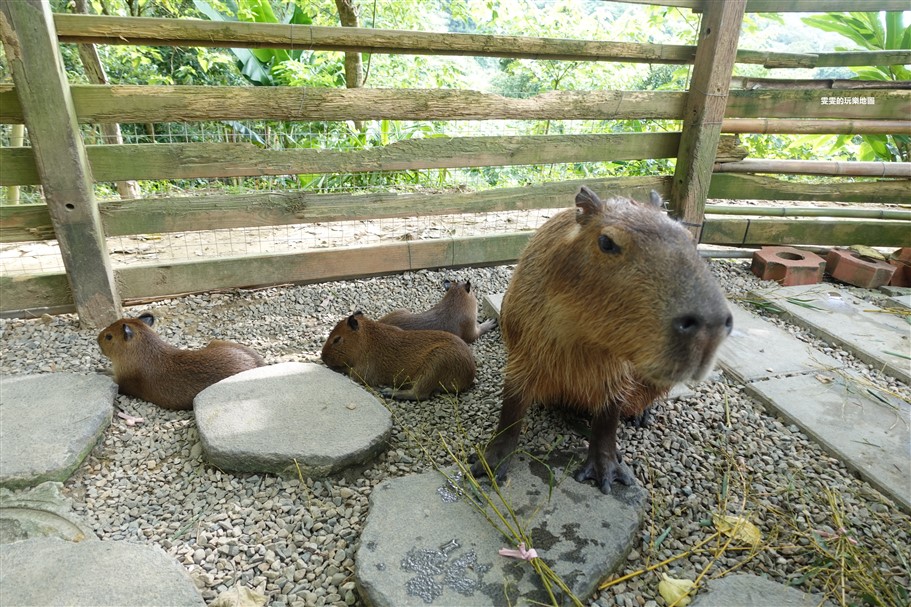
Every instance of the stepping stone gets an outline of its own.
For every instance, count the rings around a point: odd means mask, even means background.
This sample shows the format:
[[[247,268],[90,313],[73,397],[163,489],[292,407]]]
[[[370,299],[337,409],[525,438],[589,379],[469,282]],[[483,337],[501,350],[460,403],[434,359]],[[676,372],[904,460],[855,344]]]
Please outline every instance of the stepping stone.
[[[390,413],[379,400],[349,378],[317,364],[289,362],[252,369],[227,378],[200,392],[194,400],[194,411],[202,446],[209,461],[221,469],[251,472],[284,473],[315,477],[326,476],[350,465],[368,460],[384,448],[392,426]]]
[[[770,322],[762,319],[735,305],[730,306],[734,321],[732,334],[720,345],[718,358],[720,365],[728,372],[742,382],[766,378],[778,375],[817,372],[821,370],[843,367],[839,361],[819,351]]]
[[[371,494],[369,511],[355,561],[355,575],[360,594],[367,604],[375,606],[441,605],[486,606],[512,604],[551,603],[531,563],[498,555],[499,548],[516,548],[437,470],[383,481]],[[594,592],[598,583],[621,565],[636,539],[646,503],[646,493],[641,487],[627,488],[615,484],[611,495],[603,495],[594,485],[580,483],[565,475],[579,465],[578,460],[567,469],[568,456],[553,455],[549,464],[558,483],[549,496],[549,472],[541,462],[517,454],[513,459],[507,483],[501,489],[521,521],[539,555],[583,601]]]
[[[718,579],[709,581],[706,586],[708,590],[698,594],[691,604],[691,607],[767,607],[771,606],[780,607],[834,607],[832,603],[815,594],[808,594],[791,587],[752,574],[730,574]]]
[[[0,585],[3,589],[3,599],[5,605],[66,605],[91,607],[100,606],[135,606],[160,605],[201,607],[205,604],[188,572],[158,547],[121,542],[89,541],[75,543],[55,538],[38,538],[0,546]]]
[[[60,493],[62,483],[46,482],[31,489],[18,492],[0,488],[0,543],[5,544],[38,537],[54,537],[71,541],[81,541],[87,539],[98,539],[93,531],[73,513],[71,502]]]
[[[897,502],[902,509],[911,513],[911,459],[908,454],[911,441],[911,404],[886,394],[875,392],[875,396],[863,385],[845,378],[859,378],[852,373],[841,372],[783,378],[754,382],[746,386],[746,392],[789,421],[796,424],[826,450],[842,461],[881,492]]]
[[[52,373],[48,374],[0,377],[0,479],[0,486],[13,489],[34,486],[46,481],[65,481],[94,447],[104,430],[111,422],[117,387],[109,377],[101,375],[83,375],[72,373]]]
[[[888,298],[888,304],[897,308],[905,309],[906,310],[911,309],[911,294],[906,294],[904,295],[898,295]]]
[[[782,310],[783,314],[793,322],[814,332],[822,339],[850,351],[861,360],[906,383],[911,383],[911,366],[907,357],[911,349],[911,341],[908,322],[846,292],[830,286],[820,285],[805,285],[757,291],[755,295]]]

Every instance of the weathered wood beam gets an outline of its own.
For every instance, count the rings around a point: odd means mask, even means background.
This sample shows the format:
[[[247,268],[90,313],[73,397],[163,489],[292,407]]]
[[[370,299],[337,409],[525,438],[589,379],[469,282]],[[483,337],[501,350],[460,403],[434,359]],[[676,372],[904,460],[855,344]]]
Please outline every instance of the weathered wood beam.
[[[471,91],[400,89],[321,89],[290,87],[116,86],[73,85],[71,89],[78,120],[86,123],[137,122],[181,122],[223,120],[279,120],[302,121],[335,120],[483,120],[506,119],[551,120],[682,119],[687,94],[683,92],[625,91],[553,91],[524,100]],[[725,113],[726,118],[794,118],[886,120],[902,119],[911,114],[911,90],[852,91],[851,90],[730,90]],[[22,122],[22,113],[13,85],[0,85],[0,124]]]
[[[898,134],[911,135],[911,121],[907,120],[815,120],[793,119],[725,119],[722,123],[722,133],[803,134]]]
[[[716,150],[720,139],[721,125],[727,103],[728,93],[746,0],[728,0],[707,5],[700,29],[697,53],[687,100],[670,201],[673,214],[689,227],[698,243],[700,238],[706,198],[709,189]]]
[[[93,182],[56,39],[49,4],[40,0],[22,0],[0,4],[0,33],[32,145],[28,150],[36,167],[54,226],[72,292],[81,321],[92,327],[104,326],[119,318],[121,312],[119,298],[104,240],[100,218],[93,194]]]
[[[646,44],[585,40],[390,30],[366,28],[305,26],[301,25],[241,22],[224,22],[189,19],[88,16],[57,13],[54,18],[60,42],[165,46],[234,47],[300,49],[325,51],[503,57],[557,60],[585,60],[683,64],[691,62],[695,51],[692,46],[680,45]]]
[[[675,157],[681,134],[672,132],[607,135],[574,135],[441,138],[407,140],[376,148],[347,152],[317,149],[268,150],[249,144],[192,143],[188,144],[138,144],[118,146],[86,146],[95,181],[101,182],[128,179],[187,179],[203,177],[230,177],[324,173],[392,171],[469,167],[612,161]],[[28,148],[0,149],[0,158],[5,170],[0,175],[0,185],[24,185],[37,183],[38,177]],[[726,145],[717,160],[740,160],[746,153],[735,145]]]
[[[861,8],[856,0],[748,0],[744,11],[749,13],[764,12],[777,13],[786,12],[832,12],[853,11]],[[684,8],[688,8],[698,12],[702,11],[706,2],[719,0],[612,0],[619,2],[634,4],[643,4]],[[899,11],[908,10],[907,0],[864,0],[863,11]]]
[[[755,200],[779,200],[813,202],[819,201],[870,204],[896,204],[907,205],[911,204],[911,188],[906,180],[859,181],[839,181],[835,183],[806,183],[782,180],[766,176],[726,173],[717,173],[713,175],[709,195],[712,199]]]
[[[909,224],[904,221],[861,220],[806,218],[760,219],[754,218],[716,218],[707,218],[703,232],[704,242],[708,244],[742,246],[789,245],[846,246],[863,243],[869,246],[900,247],[909,245]]]
[[[665,197],[669,191],[670,176],[654,176],[574,180],[511,188],[499,188],[475,192],[427,194],[315,194],[298,191],[192,197],[150,198],[142,200],[105,202],[99,205],[106,236],[112,236],[296,224],[301,223],[405,217],[569,207],[581,185],[586,185],[603,196],[622,196],[647,201],[650,190],[655,190]],[[0,206],[0,243],[52,239],[53,230],[45,205],[36,204],[13,207]]]
[[[800,160],[780,160],[748,159],[742,161],[726,163],[718,163],[715,167],[716,172],[723,173],[768,173],[837,176],[858,176],[911,179],[911,162],[851,162]]]
[[[911,81],[860,80],[850,79],[795,79],[746,77],[734,76],[731,80],[731,89],[752,90],[766,89],[781,90],[799,90],[816,89],[839,90],[884,90],[911,89]]]

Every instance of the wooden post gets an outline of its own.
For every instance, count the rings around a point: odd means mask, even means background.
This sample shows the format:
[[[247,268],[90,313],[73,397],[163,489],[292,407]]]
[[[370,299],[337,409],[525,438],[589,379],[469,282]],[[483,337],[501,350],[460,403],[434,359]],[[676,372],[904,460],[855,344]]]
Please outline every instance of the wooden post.
[[[671,193],[672,213],[689,227],[698,241],[700,237],[706,198],[709,187],[728,94],[746,0],[727,0],[723,2],[707,2],[702,20],[690,88],[685,106],[683,127]]]
[[[81,44],[77,46],[79,55],[83,65],[87,79],[93,84],[107,85],[108,81],[104,68],[94,44]],[[101,123],[100,128],[106,144],[124,144],[119,123]],[[116,182],[116,186],[121,199],[135,199],[140,198],[140,191],[138,183],[134,180]],[[78,13],[89,14],[88,0],[75,0],[75,7]]]
[[[121,310],[98,210],[93,193],[93,182],[59,51],[49,3],[42,0],[18,0],[0,3],[0,32],[32,146],[32,150],[67,274],[74,302],[82,322],[93,327],[105,326],[120,317]]]

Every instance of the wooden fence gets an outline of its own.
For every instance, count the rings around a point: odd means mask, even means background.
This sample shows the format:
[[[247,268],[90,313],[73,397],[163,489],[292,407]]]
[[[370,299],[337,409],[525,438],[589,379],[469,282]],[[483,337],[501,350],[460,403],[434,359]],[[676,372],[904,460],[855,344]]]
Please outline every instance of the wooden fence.
[[[741,246],[770,244],[903,246],[911,244],[911,210],[876,208],[844,218],[823,208],[757,209],[748,217],[737,207],[704,205],[707,198],[910,204],[911,163],[806,163],[744,159],[730,133],[911,133],[911,90],[903,83],[843,81],[772,81],[731,79],[734,62],[786,67],[909,64],[911,51],[798,54],[737,50],[743,11],[851,10],[857,2],[802,0],[734,0],[706,3],[697,46],[661,45],[185,20],[51,14],[44,1],[4,2],[2,37],[15,85],[0,86],[0,124],[27,124],[31,148],[0,148],[0,186],[42,184],[46,203],[0,207],[0,243],[58,239],[67,273],[0,277],[0,313],[76,308],[87,324],[103,325],[120,316],[121,301],[224,288],[330,280],[437,267],[500,264],[516,260],[529,232],[394,243],[373,246],[112,268],[104,237],[238,227],[564,207],[582,182],[568,181],[476,192],[429,194],[315,194],[299,191],[95,203],[92,183],[139,179],[169,179],[382,171],[668,158],[677,158],[675,175],[585,180],[596,191],[642,197],[654,188],[671,200],[672,212],[694,230],[702,243]],[[302,48],[331,51],[459,55],[686,64],[693,64],[690,92],[600,91],[546,93],[530,99],[515,99],[466,90],[319,89],[315,88],[69,85],[56,47],[60,42],[192,46]],[[78,125],[85,123],[183,122],[262,119],[295,121],[346,120],[561,120],[664,119],[683,120],[680,133],[467,137],[403,141],[372,149],[347,152],[308,149],[268,150],[249,144],[216,143],[84,145]],[[756,174],[874,175],[876,181],[806,184]],[[867,10],[901,10],[906,0],[867,0]],[[655,0],[651,3],[702,10],[702,0]]]

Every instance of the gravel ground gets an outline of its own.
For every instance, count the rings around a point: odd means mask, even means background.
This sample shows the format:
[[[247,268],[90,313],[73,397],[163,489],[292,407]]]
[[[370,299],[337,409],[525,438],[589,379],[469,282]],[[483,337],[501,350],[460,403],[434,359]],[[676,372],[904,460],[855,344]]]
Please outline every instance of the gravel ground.
[[[362,604],[353,587],[353,558],[372,488],[383,479],[428,469],[428,457],[446,463],[437,431],[453,443],[468,444],[488,439],[495,425],[499,406],[498,394],[506,353],[496,330],[473,345],[478,365],[477,386],[456,401],[442,396],[422,403],[390,403],[396,420],[390,448],[371,465],[323,480],[226,473],[205,464],[191,412],[168,412],[133,398],[118,396],[119,407],[147,421],[131,428],[118,419],[63,489],[100,538],[157,544],[187,567],[207,601],[239,582],[267,594],[272,605]],[[723,376],[699,386],[694,396],[658,405],[651,428],[622,427],[618,442],[651,496],[640,539],[620,574],[631,573],[690,549],[710,535],[712,512],[746,515],[763,532],[764,548],[756,552],[724,551],[706,574],[710,579],[733,569],[765,575],[780,582],[802,581],[801,589],[825,590],[835,562],[813,547],[812,530],[849,536],[869,561],[847,565],[882,572],[895,587],[911,587],[911,521],[880,494],[856,478],[795,428],[763,412],[734,381]],[[374,318],[396,307],[425,308],[439,300],[443,277],[468,277],[479,293],[504,291],[511,273],[511,266],[443,272],[424,271],[383,278],[190,296],[134,307],[129,316],[152,310],[158,318],[156,328],[166,340],[183,347],[200,347],[213,338],[232,339],[255,347],[270,362],[318,360],[323,340],[337,320],[359,308]],[[92,372],[107,365],[95,342],[96,331],[80,329],[73,314],[30,320],[0,320],[1,373],[32,373],[56,371]],[[656,591],[661,573],[693,579],[714,560],[715,552],[695,552],[656,570],[616,585],[589,600],[590,605],[655,606],[666,604]],[[534,408],[520,445],[538,453],[554,447],[584,450],[578,420],[555,411]],[[866,374],[873,382],[911,400],[910,389],[784,321],[772,319],[796,335]],[[732,300],[762,284],[748,272],[748,262],[714,261],[713,269]],[[863,591],[855,585],[847,587],[846,603],[860,604]],[[829,546],[846,546],[849,539],[832,540]]]

